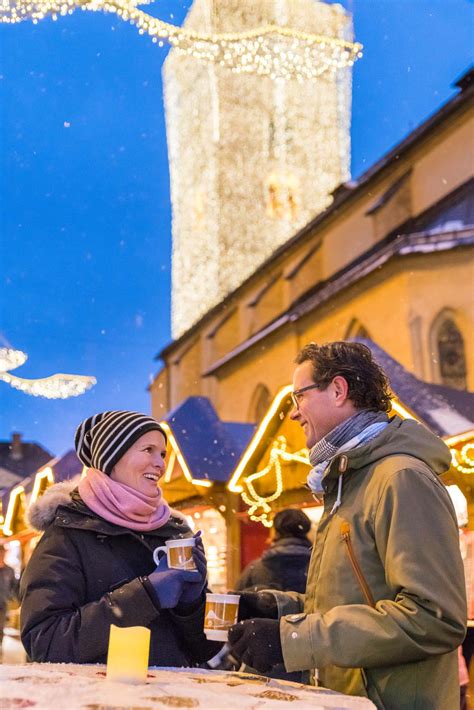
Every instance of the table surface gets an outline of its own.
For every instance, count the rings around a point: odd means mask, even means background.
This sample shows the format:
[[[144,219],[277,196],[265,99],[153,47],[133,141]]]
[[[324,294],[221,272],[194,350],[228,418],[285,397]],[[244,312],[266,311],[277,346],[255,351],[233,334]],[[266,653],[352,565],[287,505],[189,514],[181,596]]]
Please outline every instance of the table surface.
[[[280,710],[290,703],[293,710],[326,710],[369,710],[375,707],[370,701],[364,698],[346,696],[322,689],[243,673],[192,669],[150,668],[146,684],[135,685],[108,681],[106,677],[106,667],[101,665],[49,664],[24,664],[20,665],[0,665],[1,710],[11,710],[19,708],[31,708],[35,710],[50,710],[57,708],[72,710],[151,710],[167,708],[215,708],[221,710]]]

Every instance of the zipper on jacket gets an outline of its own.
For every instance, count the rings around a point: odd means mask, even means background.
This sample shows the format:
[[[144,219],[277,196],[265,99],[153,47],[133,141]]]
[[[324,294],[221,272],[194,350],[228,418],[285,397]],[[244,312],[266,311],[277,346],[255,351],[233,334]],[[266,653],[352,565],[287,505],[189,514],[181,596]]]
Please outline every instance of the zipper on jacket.
[[[345,473],[347,469],[348,459],[348,458],[345,454],[341,454],[339,458],[338,469],[339,473]]]
[[[373,608],[375,608],[375,602],[370,589],[354,552],[350,535],[350,525],[347,521],[343,521],[340,528],[342,537],[346,545],[351,563],[357,578],[362,591],[366,600],[367,604]]]

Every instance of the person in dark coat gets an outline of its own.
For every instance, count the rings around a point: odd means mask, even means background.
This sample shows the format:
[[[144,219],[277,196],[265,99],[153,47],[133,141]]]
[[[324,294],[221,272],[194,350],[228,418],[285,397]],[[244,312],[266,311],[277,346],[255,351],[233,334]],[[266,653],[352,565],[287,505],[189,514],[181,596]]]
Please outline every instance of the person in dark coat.
[[[7,605],[9,601],[18,599],[18,584],[13,569],[5,563],[5,549],[2,545],[0,548],[0,662],[2,658],[2,649],[4,633],[4,629],[7,617]]]
[[[23,574],[20,587],[21,607],[21,639],[31,661],[44,662],[105,663],[111,623],[121,627],[144,626],[151,630],[149,665],[170,666],[195,666],[214,655],[221,646],[204,638],[203,627],[207,571],[204,550],[198,534],[192,554],[198,571],[188,571],[168,568],[166,556],[162,557],[157,567],[153,560],[153,550],[171,539],[193,536],[184,518],[169,508],[157,484],[165,470],[166,434],[153,418],[134,412],[104,412],[84,421],[77,430],[75,443],[78,456],[89,469],[76,487],[69,482],[58,484],[46,492],[30,510],[30,522],[44,532]]]
[[[307,536],[311,528],[311,521],[302,510],[289,508],[278,512],[273,520],[274,540],[270,546],[263,554],[261,558],[253,561],[244,569],[235,587],[236,591],[256,591],[270,588],[282,591],[293,591],[302,593],[306,590],[307,571],[311,554],[311,544]]]

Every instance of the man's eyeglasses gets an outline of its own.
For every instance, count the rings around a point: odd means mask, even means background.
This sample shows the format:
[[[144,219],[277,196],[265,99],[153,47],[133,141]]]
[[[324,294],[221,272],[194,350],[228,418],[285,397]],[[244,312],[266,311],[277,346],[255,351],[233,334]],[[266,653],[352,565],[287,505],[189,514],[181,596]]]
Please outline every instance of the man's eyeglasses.
[[[313,389],[317,389],[321,387],[319,384],[312,384],[291,392],[291,397],[294,407],[299,411],[299,405],[300,399],[302,394],[307,391]]]

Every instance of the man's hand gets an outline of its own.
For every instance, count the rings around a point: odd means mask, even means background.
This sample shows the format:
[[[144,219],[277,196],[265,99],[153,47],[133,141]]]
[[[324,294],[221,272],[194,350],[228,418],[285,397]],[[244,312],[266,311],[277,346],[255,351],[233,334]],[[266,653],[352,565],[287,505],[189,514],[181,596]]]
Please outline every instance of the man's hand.
[[[236,659],[262,673],[269,671],[273,666],[283,663],[283,656],[280,637],[279,620],[256,619],[241,622],[233,626],[229,631],[228,641],[230,645],[230,652]]]
[[[278,610],[276,598],[272,593],[263,591],[264,592],[241,592],[240,596],[238,616],[239,621],[256,618],[273,619],[278,619]]]

